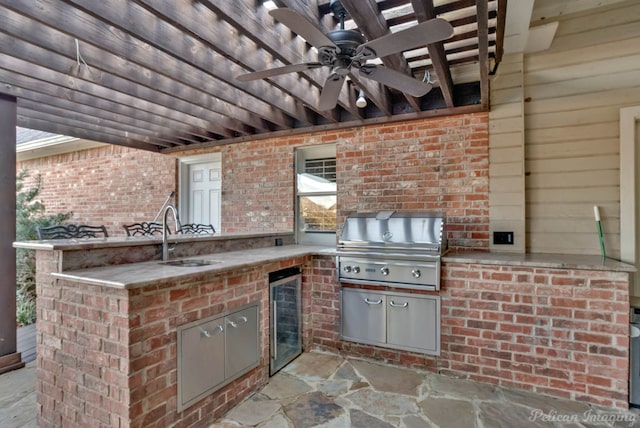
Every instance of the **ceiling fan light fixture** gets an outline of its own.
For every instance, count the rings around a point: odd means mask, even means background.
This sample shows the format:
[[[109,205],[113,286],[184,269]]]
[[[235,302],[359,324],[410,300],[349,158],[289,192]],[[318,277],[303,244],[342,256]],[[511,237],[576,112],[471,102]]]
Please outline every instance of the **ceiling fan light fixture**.
[[[356,102],[356,106],[359,108],[365,108],[367,105],[367,101],[365,97],[364,91],[361,89],[360,89],[358,98],[357,98]]]

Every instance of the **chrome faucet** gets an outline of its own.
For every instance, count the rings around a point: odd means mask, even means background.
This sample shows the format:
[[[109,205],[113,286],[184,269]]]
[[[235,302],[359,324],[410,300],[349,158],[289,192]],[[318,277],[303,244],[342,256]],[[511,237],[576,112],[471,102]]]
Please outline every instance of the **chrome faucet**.
[[[180,228],[180,224],[176,208],[172,205],[167,205],[164,210],[163,220],[162,239],[162,260],[164,261],[168,260],[169,253],[168,242],[168,229],[167,222],[168,214],[170,211],[173,213],[175,222],[176,230],[176,234]]]

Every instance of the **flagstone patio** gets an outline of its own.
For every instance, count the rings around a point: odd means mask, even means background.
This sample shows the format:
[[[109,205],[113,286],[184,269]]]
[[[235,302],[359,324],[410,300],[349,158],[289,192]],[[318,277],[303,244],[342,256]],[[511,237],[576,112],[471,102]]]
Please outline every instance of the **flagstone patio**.
[[[264,388],[236,407],[210,427],[231,428],[239,427],[284,428],[318,427],[327,428],[360,427],[365,428],[473,428],[554,427],[558,428],[629,427],[640,427],[640,414],[634,409],[628,411],[595,407],[584,403],[544,396],[523,391],[507,389],[488,384],[454,378],[326,353],[306,352],[274,376]],[[36,428],[35,373],[37,364],[33,360],[25,368],[0,375],[0,428]]]

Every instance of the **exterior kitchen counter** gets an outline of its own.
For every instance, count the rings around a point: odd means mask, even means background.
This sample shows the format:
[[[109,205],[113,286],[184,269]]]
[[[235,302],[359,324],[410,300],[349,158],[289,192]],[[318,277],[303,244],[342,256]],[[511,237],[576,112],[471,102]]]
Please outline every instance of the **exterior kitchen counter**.
[[[103,238],[91,238],[42,240],[20,241],[13,244],[14,248],[19,248],[37,250],[48,250],[52,251],[59,250],[65,251],[110,248],[144,246],[151,244],[162,244],[162,239],[161,235],[154,235],[150,236],[119,236]],[[220,241],[272,237],[283,237],[292,236],[291,232],[276,233],[272,232],[259,233],[252,232],[248,233],[236,233],[230,234],[222,233],[193,235],[195,234],[186,234],[170,235],[169,240],[170,244],[177,243],[187,243],[213,241]]]
[[[623,272],[634,272],[637,270],[635,266],[609,258],[604,259],[600,256],[594,255],[562,254],[540,253],[487,253],[474,252],[470,253],[450,254],[442,258],[443,263],[449,262],[475,264],[509,266],[515,266],[557,269],[568,269],[602,271]]]
[[[173,266],[165,264],[160,260],[156,260],[138,263],[103,266],[71,271],[56,272],[52,273],[54,277],[92,285],[129,289],[149,285],[154,283],[175,280],[203,274],[220,273],[244,268],[265,263],[270,263],[308,255],[335,255],[335,248],[321,246],[301,245],[287,245],[281,246],[250,249],[239,251],[232,251],[189,257],[190,260],[200,260],[212,263],[199,266]],[[177,260],[173,258],[169,261]]]

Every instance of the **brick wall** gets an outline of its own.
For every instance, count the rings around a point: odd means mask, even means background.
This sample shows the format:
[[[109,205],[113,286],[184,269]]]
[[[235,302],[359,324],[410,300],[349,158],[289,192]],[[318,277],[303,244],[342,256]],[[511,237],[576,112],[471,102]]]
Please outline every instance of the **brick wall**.
[[[129,290],[81,284],[63,280],[55,280],[46,272],[38,276],[38,356],[37,393],[39,426],[153,428],[204,426],[225,413],[267,382],[269,370],[269,299],[268,272],[299,265],[307,271],[309,257],[297,258],[248,268],[232,272],[197,276],[175,282],[160,283]],[[255,301],[260,301],[259,366],[182,411],[177,412],[177,326],[232,310]],[[59,252],[38,251],[38,268],[45,272],[56,271]]]
[[[285,138],[281,139],[270,139],[222,146],[222,229],[229,233],[251,231],[255,232],[274,231],[290,231],[294,229],[294,171],[293,150],[295,146],[305,142],[300,138]]]
[[[399,210],[404,211],[440,211],[445,213],[447,222],[446,228],[450,249],[487,249],[489,240],[488,223],[488,119],[486,112],[410,122],[396,123],[358,129],[350,135],[340,135],[338,147],[338,223],[342,225],[344,216],[355,211]]]
[[[313,265],[316,275],[311,277],[311,326],[313,343],[320,348],[336,349],[348,354],[383,360],[394,364],[431,370],[451,376],[471,379],[609,407],[628,408],[628,375],[629,353],[628,274],[616,272],[480,265],[461,263],[444,263],[441,291],[442,317],[441,355],[437,357],[340,340],[339,282],[329,280],[326,275],[335,276],[333,261],[329,258],[316,258]]]
[[[405,211],[443,211],[447,217],[447,234],[451,249],[489,249],[488,214],[488,116],[485,112],[447,117],[403,122],[233,144],[207,150],[222,152],[222,229],[227,233],[243,232],[292,231],[294,227],[294,148],[302,146],[336,144],[338,176],[338,225],[343,224],[344,216],[354,211],[400,210]],[[176,190],[176,159],[180,154],[169,156],[115,146],[97,148],[26,161],[18,163],[18,169],[27,168],[33,176],[40,173],[43,178],[41,197],[49,213],[73,211],[73,222],[106,225],[111,235],[123,235],[122,223],[152,220],[171,190]],[[181,153],[187,155],[206,153],[207,149]]]
[[[629,281],[627,273],[562,269],[507,267],[454,263],[447,263],[444,271],[442,299],[443,350],[440,368],[443,373],[455,375],[465,374],[474,379],[602,405],[628,408],[629,315],[628,297]]]
[[[443,211],[447,217],[447,233],[451,249],[489,249],[488,212],[488,115],[484,113],[463,115],[371,126],[299,136],[278,138],[235,144],[214,149],[222,151],[223,169],[223,230],[229,232],[279,230],[294,230],[294,147],[327,144],[337,144],[338,224],[343,224],[344,216],[354,211],[400,210],[405,211]]]
[[[176,189],[176,161],[174,157],[113,145],[23,161],[17,164],[17,171],[27,168],[30,177],[25,183],[25,188],[29,188],[39,173],[43,179],[39,199],[44,203],[47,213],[73,212],[73,217],[70,222],[98,225],[105,224],[111,237],[125,234],[121,224],[139,221],[149,221],[153,219],[171,191]]]

